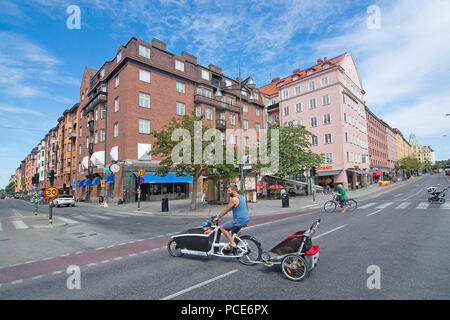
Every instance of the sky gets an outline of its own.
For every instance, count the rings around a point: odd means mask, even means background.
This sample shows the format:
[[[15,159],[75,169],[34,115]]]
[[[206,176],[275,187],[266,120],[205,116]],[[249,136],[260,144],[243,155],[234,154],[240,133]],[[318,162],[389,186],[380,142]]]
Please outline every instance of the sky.
[[[165,41],[168,51],[180,55],[183,50],[197,56],[199,65],[213,64],[221,67],[225,75],[237,78],[240,61],[242,77],[252,75],[259,88],[277,77],[285,77],[298,68],[304,69],[315,64],[318,58],[331,58],[346,52],[352,53],[361,76],[367,107],[392,127],[400,129],[407,140],[413,132],[420,144],[429,146],[435,150],[437,160],[450,159],[450,112],[450,43],[448,33],[450,29],[450,1],[444,0],[351,1],[347,0],[152,0],[116,1],[94,0],[84,1],[30,0],[26,1],[0,0],[0,188],[7,186],[9,178],[21,162],[57,122],[63,111],[73,106],[79,100],[79,87],[85,65],[97,70],[105,61],[113,59],[119,46],[126,44],[132,36],[151,42],[155,38]],[[71,9],[74,5],[79,7],[79,28],[69,28],[73,13]]]

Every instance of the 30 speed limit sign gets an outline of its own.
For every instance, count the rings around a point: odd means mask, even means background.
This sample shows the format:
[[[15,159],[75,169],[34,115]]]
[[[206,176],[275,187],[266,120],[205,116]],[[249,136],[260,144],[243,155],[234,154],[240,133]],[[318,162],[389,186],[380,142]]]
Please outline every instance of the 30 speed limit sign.
[[[57,197],[59,193],[59,190],[57,188],[53,187],[49,187],[44,190],[44,196],[47,198],[51,199]]]

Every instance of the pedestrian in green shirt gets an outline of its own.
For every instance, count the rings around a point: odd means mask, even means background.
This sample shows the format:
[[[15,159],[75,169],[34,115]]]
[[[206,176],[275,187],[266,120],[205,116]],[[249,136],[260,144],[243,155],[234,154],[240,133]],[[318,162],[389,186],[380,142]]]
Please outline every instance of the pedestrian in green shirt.
[[[342,207],[343,208],[342,213],[346,213],[347,209],[345,205],[345,200],[347,200],[347,194],[345,189],[342,184],[339,184],[338,187],[338,194],[340,195],[340,199],[339,200]]]

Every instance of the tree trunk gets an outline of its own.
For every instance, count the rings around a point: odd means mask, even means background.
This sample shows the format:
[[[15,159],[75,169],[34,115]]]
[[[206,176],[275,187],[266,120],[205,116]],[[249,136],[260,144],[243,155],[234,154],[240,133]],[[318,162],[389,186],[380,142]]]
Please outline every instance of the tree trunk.
[[[193,179],[193,189],[191,195],[191,199],[190,210],[194,210],[196,209],[197,193],[197,187],[199,175],[198,171],[197,170],[194,172]]]

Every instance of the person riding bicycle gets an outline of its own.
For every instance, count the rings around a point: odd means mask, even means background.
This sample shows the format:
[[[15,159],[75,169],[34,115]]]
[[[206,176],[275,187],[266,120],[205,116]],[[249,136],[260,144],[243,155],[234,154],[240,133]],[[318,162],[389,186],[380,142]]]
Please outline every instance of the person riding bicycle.
[[[244,227],[248,224],[249,220],[249,215],[246,202],[244,196],[240,195],[236,185],[229,185],[226,192],[230,195],[230,200],[229,205],[212,221],[216,222],[230,211],[233,211],[233,220],[228,221],[220,226],[221,231],[229,241],[230,245],[223,250],[227,251],[233,249],[233,253],[237,246],[233,239],[230,231],[240,228]]]
[[[338,188],[339,199],[340,204],[342,207],[343,208],[342,213],[346,213],[347,209],[345,205],[345,201],[349,198],[347,198],[347,193],[345,189],[342,184],[338,184],[337,188]]]

